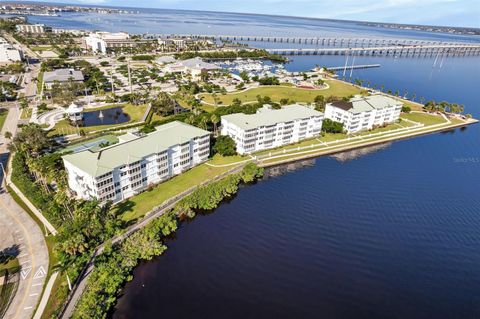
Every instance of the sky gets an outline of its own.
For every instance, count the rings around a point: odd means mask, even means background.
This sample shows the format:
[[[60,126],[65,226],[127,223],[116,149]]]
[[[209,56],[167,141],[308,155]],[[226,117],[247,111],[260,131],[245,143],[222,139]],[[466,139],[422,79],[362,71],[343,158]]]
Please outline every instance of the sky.
[[[400,23],[473,27],[480,28],[480,0],[51,0],[48,2],[117,6],[161,8],[235,12],[282,15],[321,18]]]

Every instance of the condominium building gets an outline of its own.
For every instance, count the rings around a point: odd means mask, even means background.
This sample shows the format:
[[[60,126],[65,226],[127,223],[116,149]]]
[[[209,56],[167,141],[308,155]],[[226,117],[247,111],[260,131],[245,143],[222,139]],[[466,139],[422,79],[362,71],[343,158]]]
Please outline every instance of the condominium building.
[[[22,61],[24,57],[23,53],[22,51],[17,49],[6,41],[5,39],[1,38],[0,39],[0,63],[7,63],[11,62]]]
[[[87,199],[96,198],[103,202],[108,201],[117,202],[132,196],[153,185],[160,183],[193,167],[207,160],[210,152],[210,132],[181,122],[176,121],[157,127],[155,132],[144,135],[138,135],[131,133],[120,136],[119,143],[97,151],[86,150],[73,154],[63,156],[64,165],[68,174],[68,185],[77,198]]]
[[[343,123],[345,131],[350,134],[360,131],[372,129],[376,127],[395,122],[399,119],[401,110],[403,103],[390,97],[380,94],[368,96],[356,96],[348,101],[338,101],[327,104],[325,110],[325,117],[334,121]]]
[[[322,127],[323,113],[302,105],[295,104],[278,109],[273,109],[267,105],[258,110],[256,114],[250,114],[238,113],[227,115],[221,117],[221,134],[230,136],[235,141],[238,154],[247,154],[258,151],[273,148],[300,141],[307,138],[311,138],[319,135]]]
[[[39,34],[48,32],[52,32],[52,27],[47,26],[43,24],[20,24],[16,26],[16,30],[19,32],[26,33],[32,33]]]
[[[106,54],[108,49],[122,48],[127,47],[134,47],[141,44],[146,44],[156,40],[152,39],[136,39],[130,38],[129,34],[125,32],[118,32],[114,33],[108,32],[95,32],[89,34],[84,40],[86,47],[91,50],[95,53],[99,53]]]

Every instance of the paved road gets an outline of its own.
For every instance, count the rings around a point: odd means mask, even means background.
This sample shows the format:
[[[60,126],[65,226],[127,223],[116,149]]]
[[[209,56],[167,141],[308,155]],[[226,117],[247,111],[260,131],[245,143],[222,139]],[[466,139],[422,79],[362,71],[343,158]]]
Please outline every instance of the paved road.
[[[0,194],[0,238],[9,238],[9,241],[0,240],[0,249],[8,248],[13,243],[19,246],[18,258],[21,268],[20,280],[16,294],[5,315],[5,319],[30,319],[40,299],[48,270],[49,256],[43,233],[40,228],[30,217],[12,198],[6,191],[4,187],[3,177],[3,171],[0,170],[0,179],[1,183]],[[4,127],[0,135],[0,161],[5,167],[9,156],[6,146],[8,141],[4,137],[4,132],[9,131],[15,133],[19,116],[19,112],[18,108],[10,108]]]

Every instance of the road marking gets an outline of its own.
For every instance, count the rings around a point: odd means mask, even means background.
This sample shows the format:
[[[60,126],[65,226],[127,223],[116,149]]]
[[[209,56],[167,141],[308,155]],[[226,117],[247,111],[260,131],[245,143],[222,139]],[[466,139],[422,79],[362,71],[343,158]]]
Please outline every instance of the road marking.
[[[26,279],[26,278],[29,274],[31,272],[32,268],[31,266],[23,268],[22,267],[21,274],[22,279]]]
[[[31,309],[33,307],[31,306],[27,306],[29,307],[24,307],[25,310]]]
[[[28,254],[26,253],[24,253],[20,255],[17,257],[21,257],[28,256]]]
[[[28,295],[30,296],[37,296],[39,294],[37,293],[33,293],[33,294]]]
[[[1,197],[0,198],[0,205],[6,210],[7,214],[9,214],[11,218],[15,220],[18,225],[23,229],[23,231],[27,238],[28,244],[28,250],[30,254],[31,256],[32,254],[32,264],[36,264],[35,255],[33,255],[33,253],[31,243],[32,241],[28,232],[24,224],[18,218],[16,213],[15,213],[7,206],[6,205]],[[19,316],[20,311],[21,307],[25,304],[29,287],[28,285],[30,285],[32,280],[30,277],[27,287],[28,291],[25,293],[16,313],[15,312],[14,318],[18,318]]]
[[[43,278],[46,274],[46,272],[44,268],[42,267],[44,266],[40,266],[35,274],[33,278],[36,279]]]
[[[37,286],[39,286],[43,284],[41,283],[36,283],[38,284],[33,284],[32,287]]]

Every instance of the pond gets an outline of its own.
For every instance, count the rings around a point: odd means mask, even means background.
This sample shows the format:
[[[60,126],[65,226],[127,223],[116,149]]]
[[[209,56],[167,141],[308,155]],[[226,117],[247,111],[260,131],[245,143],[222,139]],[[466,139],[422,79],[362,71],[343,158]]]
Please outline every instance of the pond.
[[[125,123],[130,121],[130,116],[123,112],[123,107],[115,107],[113,108],[105,109],[96,111],[84,112],[83,117],[82,126],[87,127],[91,126],[106,125],[120,124]]]

